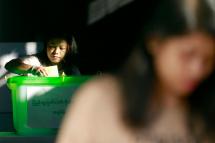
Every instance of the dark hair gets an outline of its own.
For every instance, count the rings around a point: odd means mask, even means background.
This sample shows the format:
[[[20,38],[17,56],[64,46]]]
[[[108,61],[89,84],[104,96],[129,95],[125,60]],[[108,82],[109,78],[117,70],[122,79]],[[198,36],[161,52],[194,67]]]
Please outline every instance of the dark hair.
[[[214,37],[215,35],[215,20],[213,16],[213,12],[206,0],[197,0],[198,4],[195,10],[190,12],[186,11],[186,0],[160,0],[157,6],[155,11],[147,22],[144,26],[143,29],[139,35],[137,40],[137,44],[134,46],[136,50],[134,55],[131,55],[127,63],[123,68],[119,76],[122,83],[122,87],[124,92],[124,112],[123,116],[126,123],[133,127],[139,128],[144,122],[144,126],[148,125],[153,118],[149,114],[147,107],[151,96],[152,88],[155,76],[154,68],[152,62],[152,58],[147,49],[147,43],[150,38],[156,37],[163,38],[167,38],[172,36],[183,35],[189,33],[193,31],[199,31],[204,32]],[[192,115],[201,116],[206,122],[208,131],[215,129],[214,126],[212,127],[215,118],[211,115],[215,115],[215,109],[213,105],[215,100],[215,97],[211,95],[213,94],[211,91],[214,81],[214,72],[208,79],[203,82],[195,92],[189,97],[188,101],[190,105]],[[204,97],[199,95],[204,92]],[[212,104],[206,104],[209,100]]]
[[[65,69],[66,75],[71,75],[73,71],[68,70],[71,69],[76,68],[74,64],[74,63],[76,60],[76,54],[78,53],[78,49],[74,36],[62,35],[53,35],[46,38],[44,40],[44,46],[43,51],[37,54],[39,57],[40,62],[44,65],[48,65],[47,66],[51,65],[51,63],[49,59],[48,60],[47,52],[47,48],[50,42],[57,40],[58,42],[65,41],[67,42],[68,46],[68,48],[66,54],[64,58],[61,62],[63,70],[64,69]]]
[[[62,41],[66,41],[67,42],[69,46],[68,52],[69,56],[71,54],[77,54],[78,50],[77,47],[78,49],[75,38],[73,37],[75,36],[69,36],[65,35],[61,36],[62,35],[56,35],[58,36],[53,36],[46,38],[44,42],[44,47],[46,51],[47,46],[49,45],[47,44],[54,40]]]
[[[152,17],[146,26],[143,27],[142,33],[145,33],[141,36],[141,38],[145,37],[146,38],[144,42],[145,42],[151,37],[156,36],[160,38],[166,38],[171,36],[182,35],[189,33],[193,31],[198,31],[207,33],[213,35],[215,34],[215,12],[207,1],[208,0],[196,0],[197,4],[196,8],[192,10],[193,9],[189,5],[186,0],[161,0],[154,14],[152,14]]]

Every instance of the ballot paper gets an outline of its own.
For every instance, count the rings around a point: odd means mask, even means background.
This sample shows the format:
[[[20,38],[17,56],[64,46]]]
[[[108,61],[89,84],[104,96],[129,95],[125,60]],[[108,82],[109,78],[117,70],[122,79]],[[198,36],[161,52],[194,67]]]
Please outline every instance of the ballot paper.
[[[45,69],[48,75],[48,77],[59,77],[59,74],[57,65],[53,66],[51,66],[45,67]]]

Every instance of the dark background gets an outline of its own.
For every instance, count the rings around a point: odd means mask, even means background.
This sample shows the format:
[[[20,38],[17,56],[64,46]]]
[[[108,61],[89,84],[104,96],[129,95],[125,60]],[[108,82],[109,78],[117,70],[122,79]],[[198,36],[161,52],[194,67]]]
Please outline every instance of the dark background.
[[[135,38],[138,32],[140,27],[150,13],[148,10],[154,6],[142,0],[138,1],[137,0],[120,8],[113,12],[106,15],[101,19],[90,25],[88,25],[88,7],[93,0],[0,0],[0,69],[4,70],[4,60],[9,60],[11,54],[17,54],[18,57],[28,53],[26,50],[26,42],[40,42],[51,35],[64,34],[75,36],[79,48],[79,52],[75,58],[75,63],[79,68],[83,75],[96,74],[99,72],[113,72],[117,70],[129,54]],[[13,125],[11,95],[4,78],[4,73],[1,72],[2,77],[0,81],[1,84],[0,89],[0,104],[2,105],[0,109],[0,131],[14,131]],[[39,51],[39,47],[37,47],[37,51]]]
[[[99,71],[103,72],[116,71],[118,68],[129,54],[137,34],[143,22],[150,14],[150,10],[153,6],[153,1],[147,2],[137,0],[125,6],[106,16],[100,20],[90,25],[87,25],[88,12],[88,8],[90,1],[84,0],[0,0],[0,42],[25,42],[42,40],[50,35],[50,34],[63,33],[71,34],[75,36],[79,47],[79,53],[76,57],[76,63],[83,74],[94,74]]]

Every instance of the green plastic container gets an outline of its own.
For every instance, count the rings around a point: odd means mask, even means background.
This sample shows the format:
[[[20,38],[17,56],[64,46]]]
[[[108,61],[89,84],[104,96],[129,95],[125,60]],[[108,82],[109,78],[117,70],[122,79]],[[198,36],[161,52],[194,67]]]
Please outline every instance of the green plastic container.
[[[63,77],[35,77],[19,76],[15,76],[17,77],[12,77],[7,80],[7,84],[10,89],[12,93],[13,115],[14,128],[15,128],[18,134],[23,135],[49,135],[56,134],[57,130],[58,129],[64,114],[67,106],[70,102],[72,96],[77,88],[79,88],[81,84],[87,81],[91,76],[85,76]]]

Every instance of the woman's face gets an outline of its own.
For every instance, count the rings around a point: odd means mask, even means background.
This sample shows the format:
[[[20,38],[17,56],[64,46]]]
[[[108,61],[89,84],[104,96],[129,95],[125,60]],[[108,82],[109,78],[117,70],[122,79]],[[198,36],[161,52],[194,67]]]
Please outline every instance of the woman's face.
[[[188,35],[170,38],[159,42],[155,42],[154,47],[152,43],[151,50],[154,61],[155,68],[157,75],[158,80],[164,88],[167,88],[173,92],[177,93],[179,95],[187,95],[193,91],[199,84],[203,80],[211,73],[214,68],[215,52],[215,43],[213,38],[205,34],[201,33],[193,33]]]
[[[60,63],[64,58],[67,52],[68,47],[68,43],[64,40],[58,41],[60,40],[52,40],[54,41],[50,41],[47,46],[47,55],[49,59],[52,62],[50,63],[56,64]]]

